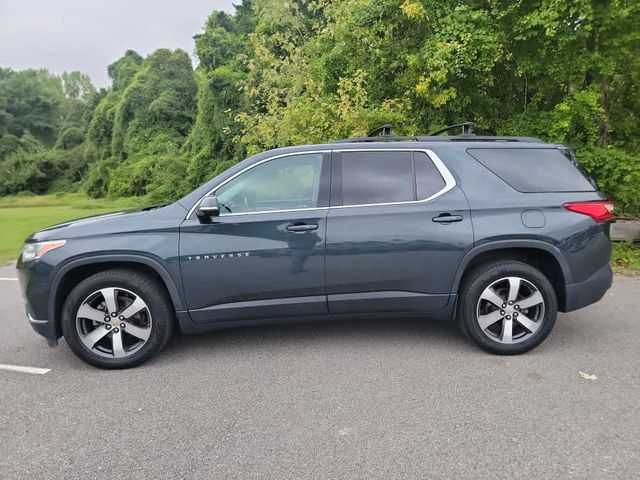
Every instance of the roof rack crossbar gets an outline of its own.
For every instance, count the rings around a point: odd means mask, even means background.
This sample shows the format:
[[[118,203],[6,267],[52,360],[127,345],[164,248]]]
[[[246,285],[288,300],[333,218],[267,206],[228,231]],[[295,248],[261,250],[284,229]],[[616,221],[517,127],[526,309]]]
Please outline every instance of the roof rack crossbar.
[[[332,142],[333,143],[361,143],[372,142],[395,141],[418,141],[418,137],[414,136],[408,136],[392,135],[392,125],[388,124],[385,124],[370,131],[366,137],[355,137],[343,139]]]
[[[392,134],[392,127],[389,123],[373,129],[366,137],[355,137],[338,140],[331,143],[357,143],[390,142],[412,141],[421,142],[462,142],[466,141],[483,142],[520,142],[543,143],[540,139],[529,137],[516,137],[478,136],[472,132],[472,128],[477,125],[472,122],[466,122],[449,126],[432,133],[427,136],[401,136]],[[441,134],[458,128],[462,129],[461,135],[443,136]]]
[[[474,135],[471,129],[477,125],[473,122],[465,122],[463,123],[457,124],[445,127],[441,129],[431,133],[427,136],[436,136],[441,134],[459,128],[463,130],[461,135],[466,136],[470,136]]]
[[[367,137],[391,136],[392,136],[392,125],[388,124],[387,124],[381,126],[374,129],[367,134]]]

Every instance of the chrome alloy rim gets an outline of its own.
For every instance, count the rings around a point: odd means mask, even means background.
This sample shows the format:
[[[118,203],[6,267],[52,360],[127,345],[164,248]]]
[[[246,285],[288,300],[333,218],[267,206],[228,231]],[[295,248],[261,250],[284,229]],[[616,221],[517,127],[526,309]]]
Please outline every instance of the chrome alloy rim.
[[[535,334],[543,323],[545,308],[544,298],[536,286],[521,277],[506,277],[495,281],[484,290],[478,300],[476,314],[478,324],[485,335],[495,341],[505,344],[513,344],[523,342]]]
[[[109,358],[122,358],[130,356],[141,349],[150,337],[152,325],[152,317],[147,304],[138,296],[127,289],[117,288],[103,288],[89,295],[81,304],[76,315],[76,327],[81,341],[88,350],[97,355]]]

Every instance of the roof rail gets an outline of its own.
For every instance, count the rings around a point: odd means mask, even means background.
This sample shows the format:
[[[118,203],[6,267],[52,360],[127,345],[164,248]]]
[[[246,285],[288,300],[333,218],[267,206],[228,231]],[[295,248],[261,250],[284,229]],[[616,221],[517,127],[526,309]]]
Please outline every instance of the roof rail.
[[[369,143],[377,142],[410,141],[419,141],[419,138],[414,136],[406,136],[388,135],[383,136],[373,137],[354,137],[343,139],[337,140],[330,143]]]
[[[396,141],[394,142],[407,141],[436,142],[462,142],[466,141],[477,142],[514,142],[545,143],[538,139],[531,137],[499,136],[478,136],[472,132],[472,128],[477,125],[472,122],[464,122],[464,123],[448,126],[432,133],[427,136],[401,136],[392,134],[392,126],[389,124],[383,125],[374,129],[365,137],[355,137],[338,140],[331,143],[364,143]],[[459,128],[463,130],[460,135],[448,135],[444,136],[440,134]]]

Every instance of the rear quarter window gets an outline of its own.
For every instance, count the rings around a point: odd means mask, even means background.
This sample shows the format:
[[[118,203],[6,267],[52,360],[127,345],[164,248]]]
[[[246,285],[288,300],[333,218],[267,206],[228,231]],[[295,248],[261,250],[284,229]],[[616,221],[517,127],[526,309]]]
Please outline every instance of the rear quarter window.
[[[594,186],[584,174],[558,149],[552,148],[473,148],[466,151],[491,171],[515,189],[524,193],[595,191]]]
[[[446,186],[446,183],[434,164],[425,152],[413,152],[415,163],[416,185],[416,199],[421,200],[429,198],[441,190]]]

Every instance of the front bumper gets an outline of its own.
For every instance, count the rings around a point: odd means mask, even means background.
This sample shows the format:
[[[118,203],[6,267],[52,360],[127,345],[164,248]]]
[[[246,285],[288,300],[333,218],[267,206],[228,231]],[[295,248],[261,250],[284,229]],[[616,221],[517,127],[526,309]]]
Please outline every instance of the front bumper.
[[[613,273],[609,263],[598,270],[587,280],[579,283],[566,285],[565,290],[565,304],[562,311],[567,312],[577,310],[600,300],[611,286],[613,277]]]
[[[20,257],[18,261],[16,270],[23,298],[27,319],[32,328],[39,334],[45,338],[50,346],[56,346],[60,334],[59,329],[49,313],[48,308],[49,288],[50,286],[48,266],[41,264],[23,263]]]
[[[38,320],[32,317],[30,313],[27,312],[27,317],[30,324],[35,331],[46,339],[47,343],[50,347],[54,347],[58,345],[58,339],[56,330],[54,322],[50,320]]]

